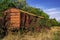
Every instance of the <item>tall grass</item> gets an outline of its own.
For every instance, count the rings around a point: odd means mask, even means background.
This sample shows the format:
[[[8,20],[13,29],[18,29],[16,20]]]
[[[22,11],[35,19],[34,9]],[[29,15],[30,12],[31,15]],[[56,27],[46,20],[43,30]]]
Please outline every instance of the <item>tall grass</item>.
[[[27,33],[20,34],[20,32],[15,33],[13,34],[10,32],[7,36],[2,39],[3,40],[60,40],[60,30],[59,32],[60,28],[58,31],[58,28],[51,28],[51,30],[45,31],[46,30],[41,30],[41,32],[31,32],[31,31]]]

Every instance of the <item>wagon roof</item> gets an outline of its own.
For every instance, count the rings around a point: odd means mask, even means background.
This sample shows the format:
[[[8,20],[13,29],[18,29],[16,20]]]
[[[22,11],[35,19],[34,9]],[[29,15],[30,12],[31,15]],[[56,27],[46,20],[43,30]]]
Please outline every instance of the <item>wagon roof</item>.
[[[36,15],[32,13],[27,12],[22,10],[20,10],[20,11],[30,15],[39,17],[40,18],[44,18],[44,17]]]

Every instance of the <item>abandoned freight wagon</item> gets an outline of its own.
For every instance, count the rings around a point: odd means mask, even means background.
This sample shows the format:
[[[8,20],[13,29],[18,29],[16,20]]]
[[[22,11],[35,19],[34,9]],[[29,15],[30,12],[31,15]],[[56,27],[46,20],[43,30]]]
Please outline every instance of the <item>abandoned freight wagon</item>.
[[[11,8],[7,9],[6,11],[4,11],[3,15],[4,13],[4,24],[9,30],[16,29],[20,29],[22,27],[28,28],[30,26],[32,19],[36,19],[35,20],[36,23],[37,18],[43,18],[43,17],[35,15],[34,14],[23,11],[16,8]],[[34,23],[34,24],[35,24],[35,23]]]

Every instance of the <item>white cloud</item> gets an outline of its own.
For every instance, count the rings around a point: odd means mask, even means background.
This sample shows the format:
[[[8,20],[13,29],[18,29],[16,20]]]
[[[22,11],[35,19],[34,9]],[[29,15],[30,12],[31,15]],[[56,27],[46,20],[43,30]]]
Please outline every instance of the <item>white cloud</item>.
[[[50,14],[50,18],[57,18],[55,19],[60,20],[60,8],[51,8],[49,9],[44,9],[44,13],[45,11],[49,16]]]

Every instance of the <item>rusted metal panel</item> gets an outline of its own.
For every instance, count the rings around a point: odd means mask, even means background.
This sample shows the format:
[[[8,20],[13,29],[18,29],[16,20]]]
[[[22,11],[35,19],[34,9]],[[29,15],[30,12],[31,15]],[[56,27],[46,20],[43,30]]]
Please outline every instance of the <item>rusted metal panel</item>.
[[[26,14],[26,22],[25,25],[27,29],[29,26],[29,16],[30,15]]]
[[[26,13],[25,15],[22,11],[20,17],[21,15],[21,20],[20,18],[21,22],[21,26],[23,26],[24,28],[26,19]]]

